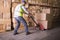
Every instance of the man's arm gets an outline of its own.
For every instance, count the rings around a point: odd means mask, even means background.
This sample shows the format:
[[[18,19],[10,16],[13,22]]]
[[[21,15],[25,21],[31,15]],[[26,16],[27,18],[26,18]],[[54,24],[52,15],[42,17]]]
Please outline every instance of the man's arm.
[[[27,15],[32,16],[32,14],[28,12],[24,6],[22,6],[22,8],[25,12]]]
[[[22,8],[23,9],[25,13],[29,14],[29,13],[25,7],[23,5]]]

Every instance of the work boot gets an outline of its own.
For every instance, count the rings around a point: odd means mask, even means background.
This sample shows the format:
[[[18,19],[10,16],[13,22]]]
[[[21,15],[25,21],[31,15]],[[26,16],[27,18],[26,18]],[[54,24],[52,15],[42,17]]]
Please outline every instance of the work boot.
[[[16,35],[20,33],[15,33],[12,35]]]
[[[32,33],[28,32],[25,34],[28,35]]]

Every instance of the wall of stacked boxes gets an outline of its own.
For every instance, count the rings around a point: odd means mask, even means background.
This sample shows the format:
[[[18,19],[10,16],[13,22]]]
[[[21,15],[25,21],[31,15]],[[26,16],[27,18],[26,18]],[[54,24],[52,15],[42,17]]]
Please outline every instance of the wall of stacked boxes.
[[[34,13],[34,16],[37,22],[40,22],[44,27],[46,29],[53,28],[51,27],[55,26],[56,22],[60,19],[57,19],[60,14],[59,12],[60,10],[60,6],[57,4],[59,4],[57,0],[28,0],[29,5],[29,9],[32,13],[33,15]]]
[[[0,32],[2,32],[6,30],[10,30],[11,29],[11,25],[10,12],[10,0],[0,0]]]

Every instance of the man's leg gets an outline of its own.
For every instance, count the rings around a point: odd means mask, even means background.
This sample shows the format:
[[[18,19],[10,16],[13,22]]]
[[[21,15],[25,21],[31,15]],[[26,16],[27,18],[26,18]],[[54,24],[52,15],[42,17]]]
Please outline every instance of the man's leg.
[[[16,26],[14,30],[14,35],[17,34],[18,29],[20,26],[20,22],[17,17],[16,19],[15,17],[15,19],[17,22]]]
[[[30,34],[29,30],[28,32],[28,27],[26,22],[24,18],[22,17],[20,17],[20,20],[24,25],[26,33],[26,35]]]

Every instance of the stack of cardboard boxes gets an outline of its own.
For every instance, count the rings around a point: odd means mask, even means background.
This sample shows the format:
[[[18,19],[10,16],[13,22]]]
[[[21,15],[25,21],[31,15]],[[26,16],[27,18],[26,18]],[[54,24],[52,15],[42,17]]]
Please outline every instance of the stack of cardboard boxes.
[[[40,1],[41,4],[43,5],[48,5],[49,4],[50,6],[52,6],[52,7],[47,7],[45,6],[45,7],[43,7],[42,6],[41,7],[39,6],[40,4],[37,2],[38,0],[33,0],[34,2],[32,2],[32,0],[28,0],[29,4],[32,4],[32,5],[29,5],[29,9],[32,14],[36,14],[34,15],[36,22],[40,22],[43,26],[46,29],[52,28],[53,22],[56,15],[56,14],[58,14],[58,13],[56,13],[57,12],[57,8],[54,9],[55,6],[57,5],[54,6],[53,2],[56,2],[51,0],[46,0],[45,2],[44,0]],[[36,5],[36,4],[38,4]],[[56,11],[55,10],[56,9]],[[52,8],[53,7],[53,8]],[[54,9],[54,10],[53,9]]]
[[[10,12],[10,5],[11,3],[10,2],[12,1],[8,0],[0,0],[0,32],[6,31],[7,30],[11,30],[11,25]]]

